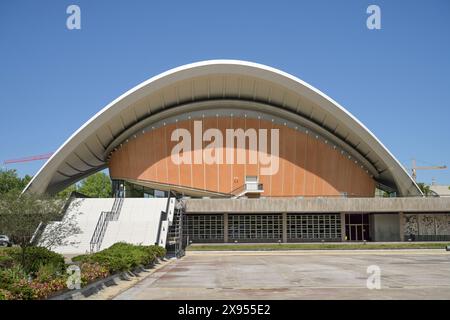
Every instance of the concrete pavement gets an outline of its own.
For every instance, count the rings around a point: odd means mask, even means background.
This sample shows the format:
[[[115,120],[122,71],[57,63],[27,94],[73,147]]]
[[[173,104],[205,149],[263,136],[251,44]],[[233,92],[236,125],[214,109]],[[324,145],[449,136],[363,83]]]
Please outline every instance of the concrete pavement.
[[[114,298],[117,299],[450,299],[450,254],[440,250],[384,250],[326,251],[318,252],[307,251],[241,252],[189,252],[184,258],[162,268],[133,287]],[[369,290],[366,285],[369,275],[366,268],[372,265],[379,266],[381,273],[381,289]]]

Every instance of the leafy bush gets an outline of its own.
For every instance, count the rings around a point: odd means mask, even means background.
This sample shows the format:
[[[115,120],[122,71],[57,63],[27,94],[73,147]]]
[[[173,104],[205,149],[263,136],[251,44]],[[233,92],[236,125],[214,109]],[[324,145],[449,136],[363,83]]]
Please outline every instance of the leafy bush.
[[[56,292],[60,291],[66,288],[66,277],[61,276],[52,279],[46,282],[41,282],[36,279],[29,283],[29,287],[31,288],[32,294],[32,299],[45,299],[47,298]]]
[[[124,243],[116,243],[110,247],[94,254],[88,255],[83,255],[75,257],[71,260],[86,263],[97,263],[108,268],[109,272],[112,273],[129,270],[142,265],[146,266],[154,262],[157,257],[163,257],[165,254],[165,249],[157,246],[149,246],[135,245]]]
[[[21,265],[23,256],[20,248],[6,248],[0,250],[0,300],[11,300],[45,299],[66,288],[67,275],[65,273],[65,265],[63,256],[41,247],[29,247],[25,252],[25,258],[26,264],[25,268]],[[107,277],[112,273],[129,270],[142,265],[146,266],[154,262],[156,258],[161,258],[165,256],[167,250],[158,246],[151,246],[133,245],[125,243],[117,243],[110,247],[94,254],[77,256],[71,260],[80,262],[81,280],[83,286],[96,280]]]
[[[161,259],[165,257],[167,252],[166,253],[166,249],[160,246],[154,245],[153,246],[149,246],[149,248],[155,252],[156,252],[156,256]]]
[[[8,289],[11,293],[12,294],[12,298],[16,300],[28,300],[35,299],[36,297],[33,290],[30,285],[30,282],[26,279],[21,279],[15,282],[14,282],[10,285]]]
[[[34,274],[38,272],[39,268],[43,265],[53,265],[55,269],[62,273],[65,271],[65,266],[64,257],[59,254],[49,250],[43,247],[28,247],[25,252],[25,265],[23,266],[26,272]],[[9,255],[18,263],[22,263],[22,250],[14,248],[14,250],[10,250]]]
[[[10,248],[0,251],[0,300],[19,300],[44,299],[58,291],[65,289],[67,276],[64,272],[65,265],[63,256],[41,247],[29,247],[25,252],[26,269],[21,265],[23,256],[20,248]]]
[[[0,300],[9,300],[13,299],[13,295],[9,291],[4,289],[0,289]]]
[[[0,270],[0,300],[20,300],[41,299],[45,299],[53,293],[61,290],[66,287],[66,276],[62,275],[50,274],[53,267],[47,268],[47,266],[39,268],[38,277],[32,280],[27,275],[25,271],[20,266],[16,265],[11,268]],[[43,275],[45,269],[45,276]]]
[[[35,280],[42,283],[49,282],[61,276],[62,276],[61,269],[61,267],[53,264],[54,263],[50,263],[48,264],[41,264],[38,270],[35,274]]]
[[[1,255],[0,253],[0,269],[2,269],[11,268],[14,264],[14,259],[11,257],[7,255]]]
[[[109,276],[109,271],[107,267],[103,266],[98,263],[82,263],[80,267],[81,273],[81,282],[82,286],[84,286],[98,279],[100,279],[105,278]]]
[[[27,276],[24,270],[19,266],[12,266],[11,268],[1,269],[0,270],[0,288],[8,290],[12,284],[13,284],[20,281],[21,280],[26,280]]]

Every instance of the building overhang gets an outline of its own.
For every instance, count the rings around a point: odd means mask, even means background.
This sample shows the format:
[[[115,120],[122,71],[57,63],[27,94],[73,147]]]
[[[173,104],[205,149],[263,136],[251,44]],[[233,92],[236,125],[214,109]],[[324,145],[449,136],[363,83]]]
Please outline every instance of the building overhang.
[[[61,146],[37,173],[25,189],[32,192],[43,193],[55,193],[91,174],[106,168],[111,152],[126,139],[130,138],[146,125],[162,120],[167,116],[211,107],[217,104],[233,101],[237,107],[240,102],[253,110],[266,110],[282,117],[291,118],[338,142],[369,168],[375,180],[397,191],[400,196],[422,196],[420,189],[399,162],[379,140],[358,120],[335,101],[307,83],[285,72],[256,63],[233,60],[211,60],[186,65],[165,72],[142,83],[119,97],[105,107],[82,126]]]

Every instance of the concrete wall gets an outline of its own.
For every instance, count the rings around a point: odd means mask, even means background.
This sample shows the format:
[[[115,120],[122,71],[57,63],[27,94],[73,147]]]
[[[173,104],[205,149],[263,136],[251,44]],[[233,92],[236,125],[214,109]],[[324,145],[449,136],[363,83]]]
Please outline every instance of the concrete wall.
[[[118,220],[109,222],[107,230],[103,241],[100,250],[107,248],[117,242],[124,242],[136,244],[151,245],[156,243],[161,211],[166,211],[167,198],[129,198],[124,200],[123,206]]]
[[[405,214],[403,219],[404,227],[404,236],[407,238],[411,238],[411,235],[420,236],[439,236],[435,238],[439,238],[441,236],[450,236],[450,214],[445,214]]]
[[[395,213],[393,214],[373,214],[371,219],[373,233],[371,238],[375,241],[400,241],[400,228],[399,215]]]
[[[344,212],[348,213],[355,212],[370,212],[374,213],[381,212],[409,212],[429,213],[436,212],[445,212],[450,213],[450,198],[433,198],[416,197],[412,198],[280,198],[276,199],[272,198],[254,199],[190,199],[186,200],[186,211],[189,213],[222,213],[226,212],[241,213],[267,213],[278,212],[309,213]]]
[[[104,199],[75,199],[71,204],[62,222],[55,222],[48,225],[44,231],[44,233],[49,232],[54,228],[68,220],[74,220],[81,233],[66,238],[67,245],[52,248],[54,251],[65,254],[80,254],[89,252],[90,248],[90,242],[100,215],[102,211],[110,211],[115,200],[111,198],[106,198]]]
[[[106,230],[104,238],[100,249],[104,249],[117,242],[125,242],[135,244],[139,244],[150,245],[156,242],[160,219],[160,213],[166,209],[167,198],[125,198],[123,204],[122,209],[119,217],[117,221],[110,221]],[[76,221],[77,225],[81,232],[66,239],[67,245],[52,248],[54,251],[65,254],[83,254],[90,251],[90,242],[99,218],[102,211],[110,211],[113,205],[114,199],[92,199],[75,199],[69,208],[62,222],[55,222],[47,226],[44,232],[51,232],[52,228],[56,227],[69,219]]]

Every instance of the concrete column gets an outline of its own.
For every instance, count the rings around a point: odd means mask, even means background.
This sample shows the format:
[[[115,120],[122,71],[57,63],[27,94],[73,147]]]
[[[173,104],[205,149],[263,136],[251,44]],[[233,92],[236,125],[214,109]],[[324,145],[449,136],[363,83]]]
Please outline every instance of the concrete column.
[[[283,243],[287,243],[287,213],[283,212],[285,213],[282,213],[282,241]]]
[[[345,213],[341,212],[340,214],[341,220],[341,241],[345,241]]]
[[[223,227],[224,225],[224,231],[223,229],[224,235],[224,243],[227,243],[228,241],[228,213],[224,213],[223,216],[224,222]]]
[[[403,212],[399,212],[398,214],[399,218],[399,227],[400,241],[404,241],[404,216]]]

